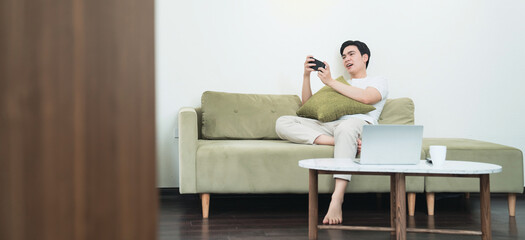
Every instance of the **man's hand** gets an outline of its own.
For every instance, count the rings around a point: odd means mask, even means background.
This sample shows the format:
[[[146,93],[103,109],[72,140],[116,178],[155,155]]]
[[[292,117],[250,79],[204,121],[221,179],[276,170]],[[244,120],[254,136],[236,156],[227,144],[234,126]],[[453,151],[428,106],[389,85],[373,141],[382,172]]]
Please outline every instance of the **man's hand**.
[[[330,86],[335,80],[332,79],[331,75],[330,68],[327,62],[323,62],[326,66],[326,68],[319,68],[318,75],[318,76],[324,84]]]
[[[304,64],[304,73],[305,77],[307,75],[309,76],[312,71],[314,71],[315,70],[310,67],[314,66],[316,65],[313,62],[312,64],[313,58],[313,56],[312,55],[308,55]]]
[[[358,148],[357,149],[357,153],[359,154],[361,150],[362,140],[358,138],[357,140],[357,144]]]

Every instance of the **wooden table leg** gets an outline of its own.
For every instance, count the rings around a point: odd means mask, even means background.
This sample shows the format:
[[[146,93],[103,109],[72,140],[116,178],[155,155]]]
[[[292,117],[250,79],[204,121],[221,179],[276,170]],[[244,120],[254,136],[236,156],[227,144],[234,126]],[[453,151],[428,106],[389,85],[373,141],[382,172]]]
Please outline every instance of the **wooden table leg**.
[[[391,226],[395,231],[396,227],[396,200],[395,202],[396,196],[396,188],[395,175],[391,175],[390,178],[390,212]],[[392,230],[391,235],[395,235],[396,233],[397,232],[393,231]]]
[[[491,212],[490,207],[491,209],[490,202],[490,187],[489,174],[481,174],[480,177],[480,204],[481,222],[482,240],[492,240],[491,231]]]
[[[395,191],[395,205],[396,209],[395,220],[396,240],[406,240],[406,199],[405,178],[405,174],[401,173],[396,173],[394,174],[396,188]]]
[[[317,228],[318,222],[318,174],[317,170],[310,169],[309,172],[309,240],[313,240],[317,239],[318,235],[318,226]]]

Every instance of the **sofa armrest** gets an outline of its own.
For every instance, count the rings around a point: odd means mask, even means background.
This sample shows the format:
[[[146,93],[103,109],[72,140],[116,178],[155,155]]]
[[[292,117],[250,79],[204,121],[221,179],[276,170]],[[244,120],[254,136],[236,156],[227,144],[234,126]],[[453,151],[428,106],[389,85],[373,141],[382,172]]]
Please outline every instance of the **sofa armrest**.
[[[197,113],[194,108],[185,107],[180,109],[178,117],[179,141],[179,187],[180,193],[196,193],[196,156],[198,136],[198,122]]]

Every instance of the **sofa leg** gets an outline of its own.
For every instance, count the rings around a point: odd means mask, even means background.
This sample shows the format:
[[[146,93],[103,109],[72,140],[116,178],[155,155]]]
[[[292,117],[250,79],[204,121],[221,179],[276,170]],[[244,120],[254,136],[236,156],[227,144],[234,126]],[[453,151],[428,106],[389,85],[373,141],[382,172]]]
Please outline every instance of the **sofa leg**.
[[[415,212],[415,211],[416,193],[407,193],[408,197],[407,196],[408,202],[408,208],[409,216],[414,216]]]
[[[467,192],[465,194],[465,199],[470,199],[470,194],[471,193]]]
[[[431,192],[427,192],[426,195],[427,207],[427,211],[429,216],[433,216],[434,214],[434,209],[435,197],[435,193]]]
[[[515,217],[516,198],[516,194],[514,193],[508,193],[508,202],[509,216],[511,217]]]
[[[202,215],[204,219],[207,219],[209,215],[209,211],[210,195],[209,193],[201,193],[200,195],[202,207]]]

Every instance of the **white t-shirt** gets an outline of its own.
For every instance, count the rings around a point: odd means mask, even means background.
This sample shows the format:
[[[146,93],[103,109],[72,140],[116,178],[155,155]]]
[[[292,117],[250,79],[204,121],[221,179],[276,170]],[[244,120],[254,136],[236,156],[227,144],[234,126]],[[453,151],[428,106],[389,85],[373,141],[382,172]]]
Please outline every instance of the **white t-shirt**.
[[[368,87],[373,87],[377,89],[381,95],[381,101],[373,105],[376,109],[372,111],[365,114],[359,114],[347,115],[343,116],[338,120],[353,118],[358,118],[369,122],[372,124],[378,124],[378,119],[381,113],[385,103],[388,96],[388,84],[386,78],[380,77],[370,77],[366,77],[361,79],[352,79],[347,82],[351,85],[358,88],[365,89]]]

